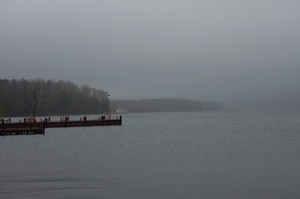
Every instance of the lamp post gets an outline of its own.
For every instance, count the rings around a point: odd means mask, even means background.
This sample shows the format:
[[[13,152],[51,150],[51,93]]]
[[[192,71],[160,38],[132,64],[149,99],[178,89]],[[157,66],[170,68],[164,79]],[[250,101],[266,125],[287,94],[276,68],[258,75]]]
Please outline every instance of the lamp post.
[[[109,117],[109,98],[110,94],[109,96],[108,92],[106,92],[107,102],[107,120]]]
[[[29,90],[33,92],[33,100],[32,104],[33,106],[33,110],[32,119],[35,120],[35,107],[37,103],[35,99],[35,92],[39,90],[40,89],[31,89],[33,90]]]

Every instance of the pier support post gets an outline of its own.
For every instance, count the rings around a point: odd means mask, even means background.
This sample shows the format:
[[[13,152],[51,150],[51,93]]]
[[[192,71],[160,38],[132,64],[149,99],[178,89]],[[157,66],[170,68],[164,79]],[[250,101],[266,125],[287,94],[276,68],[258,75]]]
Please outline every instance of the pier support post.
[[[48,127],[47,126],[47,118],[45,118],[44,123],[44,128]]]
[[[87,118],[85,115],[83,118],[84,122],[84,126],[86,126],[86,122]]]
[[[2,119],[2,127],[4,133],[4,119]]]

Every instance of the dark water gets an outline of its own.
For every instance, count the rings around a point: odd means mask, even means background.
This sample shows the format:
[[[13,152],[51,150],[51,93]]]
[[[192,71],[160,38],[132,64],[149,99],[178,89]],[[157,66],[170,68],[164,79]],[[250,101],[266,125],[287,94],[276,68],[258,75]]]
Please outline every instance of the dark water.
[[[47,129],[45,135],[9,136],[0,137],[0,198],[109,198],[139,199],[170,198],[211,198],[216,199],[265,198],[300,198],[300,113],[266,112],[199,112],[195,113],[163,113],[129,114],[123,115],[123,126],[67,128]]]

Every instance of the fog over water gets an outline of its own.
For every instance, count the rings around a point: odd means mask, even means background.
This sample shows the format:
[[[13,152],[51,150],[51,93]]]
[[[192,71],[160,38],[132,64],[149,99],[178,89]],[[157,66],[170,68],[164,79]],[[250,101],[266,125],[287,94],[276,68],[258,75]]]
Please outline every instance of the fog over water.
[[[23,1],[11,0],[0,0],[0,79],[32,79],[36,78],[71,81],[79,85],[86,84],[92,87],[109,91],[112,99],[177,98],[197,100],[210,100],[222,103],[228,110],[300,110],[300,39],[299,12],[300,2],[296,0],[279,1],[275,0],[257,1],[220,0],[184,1],[175,0],[145,1],[101,1],[57,0],[47,1],[27,0]]]

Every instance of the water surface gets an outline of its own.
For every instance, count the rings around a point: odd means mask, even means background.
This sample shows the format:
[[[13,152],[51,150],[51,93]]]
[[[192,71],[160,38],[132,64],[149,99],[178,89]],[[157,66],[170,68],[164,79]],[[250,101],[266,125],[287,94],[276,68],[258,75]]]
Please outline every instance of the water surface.
[[[6,136],[0,137],[0,159],[1,163],[0,180],[0,198],[130,198],[213,198],[217,199],[230,198],[300,198],[300,175],[298,171],[300,167],[300,113],[286,112],[223,112],[157,113],[131,114],[123,114],[123,126],[86,127],[46,129],[46,135]]]

